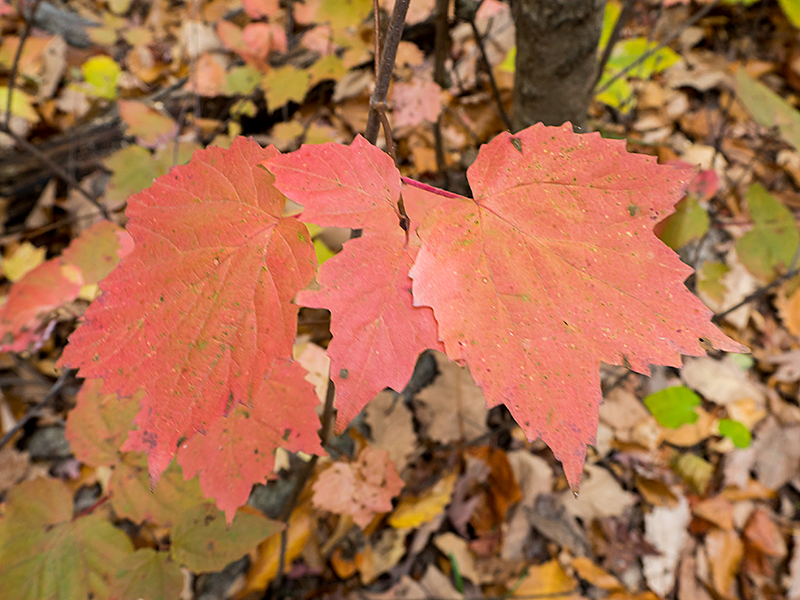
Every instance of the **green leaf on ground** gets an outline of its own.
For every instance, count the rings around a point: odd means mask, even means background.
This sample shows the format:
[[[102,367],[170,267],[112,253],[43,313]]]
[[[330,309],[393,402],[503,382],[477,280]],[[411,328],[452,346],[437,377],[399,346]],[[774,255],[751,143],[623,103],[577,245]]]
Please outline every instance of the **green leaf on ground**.
[[[694,196],[687,196],[676,205],[676,212],[668,217],[661,225],[658,235],[661,240],[675,251],[693,240],[698,239],[705,235],[709,228],[710,222],[708,214]]]
[[[782,138],[800,151],[800,112],[786,101],[763,84],[748,75],[743,68],[736,73],[736,91],[740,100],[750,112],[756,122],[767,128],[777,127]]]
[[[154,490],[151,486],[146,457],[139,453],[125,453],[115,468],[109,483],[112,506],[117,514],[138,524],[146,521],[167,527],[175,524],[186,511],[207,502],[200,489],[199,480],[195,477],[184,480],[181,467],[173,461],[162,475]]]
[[[128,556],[122,563],[117,574],[118,578],[113,587],[113,597],[122,599],[163,600],[173,600],[180,597],[184,583],[184,578],[180,568],[169,556],[167,552],[157,552],[150,548],[143,548]]]
[[[13,597],[23,599],[72,600],[104,600],[110,597],[110,588],[114,583],[118,569],[133,551],[132,544],[126,535],[97,514],[73,518],[73,497],[67,485],[58,480],[41,478],[24,482],[10,490],[6,499],[4,515],[0,523],[0,590],[13,591]]]
[[[719,431],[720,435],[729,438],[737,448],[748,448],[752,439],[751,433],[743,423],[729,419],[722,419],[719,423]]]
[[[710,261],[703,264],[701,268],[697,271],[697,282],[698,292],[699,290],[718,303],[721,303],[724,299],[727,289],[723,279],[730,271],[730,267],[722,262],[718,261]]]
[[[676,386],[661,390],[644,398],[645,405],[661,426],[674,429],[688,423],[694,423],[699,416],[693,408],[701,404],[701,400],[695,392],[683,386]]]
[[[260,515],[241,511],[237,513],[231,526],[227,529],[224,513],[211,504],[204,504],[187,511],[172,529],[171,538],[172,544],[170,550],[173,558],[193,571],[198,572],[217,571],[248,553],[264,540],[282,530],[283,524]]]
[[[778,0],[778,2],[786,16],[795,27],[800,28],[800,1],[796,0]]]
[[[627,106],[632,96],[632,89],[626,79],[635,78],[646,80],[654,74],[662,71],[680,60],[680,56],[668,47],[659,48],[640,63],[633,66],[642,56],[656,48],[657,44],[642,37],[621,41],[616,44],[598,85],[598,89],[602,89],[620,72],[630,69],[625,76],[619,78],[605,90],[596,96],[596,99],[612,107],[621,108]]]
[[[737,240],[735,248],[744,266],[755,276],[765,281],[769,281],[791,265],[800,241],[800,233],[791,212],[779,202],[760,184],[755,183],[748,189],[746,197],[750,215],[754,224],[753,228]]]

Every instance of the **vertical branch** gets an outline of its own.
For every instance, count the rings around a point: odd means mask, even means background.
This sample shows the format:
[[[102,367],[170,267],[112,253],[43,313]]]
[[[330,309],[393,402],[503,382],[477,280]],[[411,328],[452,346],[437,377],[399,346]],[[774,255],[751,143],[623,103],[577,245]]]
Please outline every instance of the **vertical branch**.
[[[377,107],[385,102],[390,84],[398,47],[403,31],[410,0],[397,0],[389,25],[381,57],[380,66],[375,88],[370,98],[370,111],[365,136],[370,143],[375,144],[378,136],[380,125],[380,119]]]
[[[445,73],[445,64],[449,39],[448,14],[450,0],[437,0],[436,7],[434,65],[434,82],[442,88],[446,88]],[[445,156],[443,138],[441,130],[442,112],[433,127],[434,133],[435,153],[438,172],[444,175],[446,183],[445,187],[449,187],[447,167]]]
[[[12,98],[16,77],[18,73],[19,64],[23,47],[28,36],[29,36],[35,21],[35,15],[38,9],[41,0],[35,0],[28,14],[25,14],[25,10],[20,5],[20,12],[25,22],[25,26],[19,40],[10,71],[7,96],[5,123],[5,129],[10,129]]]
[[[380,71],[381,42],[380,37],[380,15],[379,0],[373,0],[374,33],[374,69],[376,80],[377,81],[379,71]]]
[[[302,492],[311,477],[319,459],[319,455],[312,455],[308,462],[304,465],[303,470],[298,474],[294,488],[281,513],[280,519],[286,526],[281,533],[277,574],[272,585],[273,589],[281,589],[285,573],[285,566],[288,541],[288,522],[299,501]],[[334,409],[335,387],[333,382],[329,380],[321,423],[320,437],[322,446],[326,446],[332,434],[335,417]]]
[[[481,55],[482,61],[487,72],[490,84],[498,109],[500,115],[506,127],[509,131],[513,130],[511,121],[507,114],[503,105],[501,96],[484,45],[484,40],[477,27],[474,16],[471,16],[469,20],[475,40]]]
[[[596,88],[600,81],[606,66],[611,56],[612,51],[620,37],[622,29],[627,21],[633,8],[634,0],[626,0],[623,5],[616,22],[603,50],[603,53],[598,63],[596,74],[590,88],[590,92]]]
[[[294,33],[295,24],[294,13],[294,0],[285,0],[286,19],[285,26],[285,32],[287,40],[287,51],[289,52],[293,50],[297,44],[297,39]]]

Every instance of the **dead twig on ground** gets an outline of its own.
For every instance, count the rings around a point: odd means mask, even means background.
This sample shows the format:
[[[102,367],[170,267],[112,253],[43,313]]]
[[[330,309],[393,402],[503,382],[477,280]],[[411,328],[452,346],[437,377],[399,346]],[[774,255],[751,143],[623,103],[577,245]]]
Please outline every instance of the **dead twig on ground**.
[[[72,369],[66,369],[52,386],[48,392],[42,400],[28,410],[22,418],[8,431],[0,439],[0,449],[2,449],[18,432],[24,428],[29,421],[38,416],[43,408],[55,398],[68,381],[77,371]]]

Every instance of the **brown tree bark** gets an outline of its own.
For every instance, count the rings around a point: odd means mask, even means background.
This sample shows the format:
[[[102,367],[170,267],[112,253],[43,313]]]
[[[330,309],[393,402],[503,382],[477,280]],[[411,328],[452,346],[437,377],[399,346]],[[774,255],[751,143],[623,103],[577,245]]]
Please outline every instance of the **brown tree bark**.
[[[606,0],[513,0],[512,4],[516,31],[516,43],[517,47],[513,123],[516,131],[541,121],[547,125],[560,125],[567,121],[578,127],[585,125],[597,63],[597,51]]]

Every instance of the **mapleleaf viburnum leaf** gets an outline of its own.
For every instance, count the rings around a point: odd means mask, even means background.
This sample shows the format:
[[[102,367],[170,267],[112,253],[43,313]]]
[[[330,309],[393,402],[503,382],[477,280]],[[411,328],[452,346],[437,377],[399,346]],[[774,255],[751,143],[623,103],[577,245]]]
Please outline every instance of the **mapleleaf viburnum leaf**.
[[[61,362],[80,369],[81,376],[103,378],[103,390],[127,396],[144,387],[145,392],[136,422],[140,429],[131,432],[123,449],[147,451],[151,478],[155,481],[174,457],[179,442],[211,431],[217,422],[240,406],[251,408],[262,398],[259,391],[277,359],[290,359],[296,332],[296,306],[290,301],[313,277],[316,261],[306,226],[292,218],[282,218],[285,198],[272,184],[273,176],[257,163],[278,153],[274,148],[263,149],[254,141],[239,137],[227,151],[218,147],[196,152],[190,164],[174,168],[147,189],[129,198],[127,228],[134,241],[134,249],[100,286],[104,293],[87,310],[84,322],[72,336]],[[313,407],[288,395],[279,401],[297,411],[293,427],[308,427],[314,417]],[[284,440],[280,437],[260,437],[260,451],[270,454]],[[293,371],[299,390],[308,388],[300,372]],[[319,451],[318,440],[304,447],[309,452]],[[259,480],[265,480],[268,471],[260,473]],[[301,434],[300,439],[310,440],[313,436]],[[228,500],[216,499],[229,508]]]
[[[536,125],[514,135],[502,134],[483,147],[468,173],[474,200],[431,189],[439,197],[414,213],[411,189],[427,186],[408,180],[401,186],[400,174],[382,152],[357,138],[349,149],[327,143],[268,160],[264,165],[277,176],[275,186],[306,208],[300,219],[322,225],[364,228],[364,239],[374,230],[376,244],[391,245],[391,231],[399,228],[398,203],[401,197],[411,220],[405,252],[421,243],[410,270],[414,308],[430,307],[449,358],[467,364],[491,407],[505,403],[530,440],[540,436],[562,462],[570,485],[578,487],[587,445],[594,442],[600,401],[599,363],[621,364],[646,374],[650,364],[681,365],[680,354],[704,355],[699,339],[703,336],[722,350],[741,351],[743,347],[727,338],[708,320],[711,313],[683,284],[692,270],[654,235],[652,226],[672,212],[692,171],[657,165],[652,157],[628,154],[622,141],[604,140],[598,134],[576,135],[568,125],[558,128]],[[358,288],[366,296],[376,271],[385,268],[361,252],[359,268],[350,241],[343,252],[325,263],[317,279],[321,291],[300,293],[297,303],[336,309]],[[354,334],[360,346],[334,352],[336,314],[332,316],[331,371],[339,394],[342,372],[351,373],[343,357],[371,353],[373,337]],[[339,260],[352,260],[351,281],[325,279]],[[398,327],[390,337],[394,344],[405,344],[409,327]],[[338,406],[343,417],[350,418],[355,404],[351,398]],[[396,361],[384,355],[380,362],[388,371],[397,369]],[[358,388],[345,393],[355,396],[367,395]],[[382,312],[373,304],[372,315]]]
[[[49,317],[56,309],[78,298],[84,286],[95,284],[102,280],[131,249],[132,245],[128,234],[122,229],[109,221],[102,221],[83,231],[60,255],[41,264],[28,272],[12,286],[6,302],[0,309],[0,351],[29,351],[39,347],[50,332]]]
[[[362,228],[363,235],[346,243],[342,251],[325,262],[319,269],[316,289],[300,291],[296,300],[300,305],[331,310],[333,339],[327,350],[332,363],[331,378],[336,387],[336,401],[340,417],[336,428],[343,429],[377,393],[387,387],[401,390],[410,377],[420,353],[429,348],[444,350],[438,338],[434,316],[430,308],[413,306],[409,272],[419,249],[417,237],[409,238],[399,225],[400,217],[397,206],[402,186],[399,175],[390,157],[358,136],[350,146],[336,144],[306,145],[297,152],[268,159],[264,164],[276,177],[275,186],[305,208],[300,219],[317,225]],[[413,223],[419,223],[423,215],[446,198],[417,188],[405,188],[403,192],[405,208]]]
[[[227,523],[231,523],[237,508],[245,504],[254,483],[262,481],[274,468],[274,453],[265,444],[266,439],[279,440],[279,445],[292,452],[300,451],[322,453],[317,432],[319,421],[314,410],[319,403],[312,384],[303,379],[307,372],[298,364],[286,361],[275,361],[273,370],[262,382],[253,399],[252,408],[241,404],[236,406],[227,416],[219,420],[202,435],[196,435],[182,445],[178,458],[187,478],[199,473],[200,486],[205,494],[215,498],[220,509],[226,512]]]
[[[12,589],[14,598],[77,599],[81,598],[108,599],[120,567],[133,552],[132,544],[127,536],[97,513],[74,517],[72,492],[63,481],[41,478],[24,482],[10,490],[5,500],[4,512],[0,522],[0,590],[5,590],[4,597]]]

